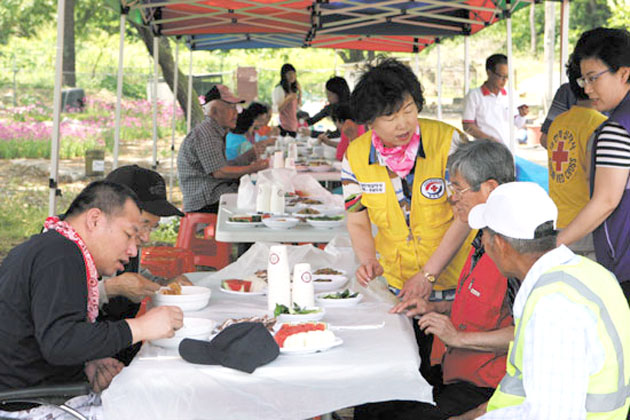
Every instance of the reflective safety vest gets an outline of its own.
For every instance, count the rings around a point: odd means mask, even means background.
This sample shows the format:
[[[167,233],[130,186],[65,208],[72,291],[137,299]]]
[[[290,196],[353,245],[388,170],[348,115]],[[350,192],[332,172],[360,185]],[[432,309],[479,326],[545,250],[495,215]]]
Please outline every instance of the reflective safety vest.
[[[447,201],[445,181],[446,165],[455,128],[445,123],[427,119],[419,119],[421,138],[420,146],[425,157],[418,155],[415,166],[409,226],[408,226],[392,185],[387,168],[376,162],[370,165],[369,160],[371,146],[372,130],[367,132],[350,143],[347,152],[348,159],[353,172],[361,185],[362,195],[361,204],[367,208],[370,221],[378,227],[375,243],[376,250],[380,255],[379,261],[384,269],[384,275],[390,285],[400,289],[406,280],[419,272],[438,246],[453,220],[453,212]],[[468,236],[463,245],[437,279],[434,290],[454,289],[467,256],[469,246],[475,235],[475,231]]]
[[[523,348],[533,343],[525,343],[525,330],[538,302],[542,297],[557,293],[561,293],[571,301],[589,308],[597,317],[597,334],[605,353],[605,359],[601,370],[590,375],[585,404],[588,419],[625,419],[630,405],[630,330],[628,326],[630,319],[630,309],[616,279],[608,270],[587,258],[576,256],[577,263],[571,263],[555,267],[547,271],[538,279],[525,304],[522,317],[515,319],[515,340],[510,344],[505,375],[488,404],[488,411],[521,404],[526,398],[522,375],[523,367]]]

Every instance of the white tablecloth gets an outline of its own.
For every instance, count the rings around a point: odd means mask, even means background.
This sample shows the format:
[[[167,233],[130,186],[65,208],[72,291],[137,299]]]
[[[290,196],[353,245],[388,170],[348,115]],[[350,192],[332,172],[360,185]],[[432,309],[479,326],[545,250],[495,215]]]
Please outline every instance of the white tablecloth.
[[[392,315],[387,312],[391,304],[379,300],[372,294],[366,293],[364,300],[354,308],[327,308],[324,320],[332,326],[343,327],[334,333],[344,341],[342,345],[325,352],[307,355],[281,355],[274,361],[249,374],[219,366],[193,365],[180,359],[176,351],[158,348],[146,343],[134,361],[117,376],[103,396],[105,418],[113,420],[125,419],[142,420],[167,419],[171,420],[216,419],[263,420],[302,419],[367,402],[397,399],[432,402],[431,388],[418,372],[420,360],[410,321],[401,315]],[[266,296],[237,296],[224,293],[218,289],[221,278],[239,269],[234,264],[216,274],[196,273],[189,275],[193,282],[213,288],[209,306],[188,316],[211,318],[219,322],[230,318],[266,314]],[[249,260],[251,272],[261,267]]]
[[[247,243],[263,241],[284,242],[293,242],[297,243],[302,242],[325,243],[329,242],[337,235],[348,235],[345,224],[340,227],[331,229],[317,229],[308,224],[302,223],[295,227],[290,229],[271,229],[263,225],[258,227],[249,228],[228,226],[227,223],[229,217],[239,210],[236,209],[237,194],[233,193],[221,195],[215,237],[217,241],[226,242],[240,242]]]

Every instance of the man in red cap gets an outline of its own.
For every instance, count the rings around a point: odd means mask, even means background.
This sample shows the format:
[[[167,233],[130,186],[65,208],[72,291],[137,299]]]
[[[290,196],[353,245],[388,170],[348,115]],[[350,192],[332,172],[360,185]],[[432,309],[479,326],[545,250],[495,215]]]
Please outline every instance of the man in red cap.
[[[218,212],[218,205],[220,196],[225,193],[237,192],[239,178],[243,175],[256,172],[265,169],[268,165],[267,161],[258,159],[259,152],[256,147],[232,160],[228,161],[225,154],[225,139],[228,129],[235,128],[240,105],[246,101],[236,98],[225,85],[217,84],[206,93],[204,108],[207,117],[193,129],[186,137],[180,147],[177,164],[181,190],[183,194],[184,211],[214,213]]]

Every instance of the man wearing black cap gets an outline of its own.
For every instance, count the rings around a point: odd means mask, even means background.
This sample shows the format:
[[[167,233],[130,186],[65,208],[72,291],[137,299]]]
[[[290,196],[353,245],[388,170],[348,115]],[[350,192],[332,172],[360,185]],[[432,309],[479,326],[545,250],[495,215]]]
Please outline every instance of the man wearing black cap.
[[[225,85],[217,84],[205,94],[204,110],[207,114],[206,118],[193,129],[185,138],[179,150],[177,165],[185,212],[196,212],[217,213],[220,196],[225,193],[237,192],[239,178],[243,175],[256,172],[265,169],[268,165],[267,161],[258,159],[259,151],[256,147],[232,160],[228,161],[225,154],[225,138],[228,129],[235,128],[240,105],[245,102],[234,96]]]
[[[185,215],[167,200],[165,182],[160,173],[134,165],[121,167],[111,172],[105,180],[127,186],[136,193],[142,206],[138,244],[140,246],[148,242],[151,231],[157,227],[161,217],[180,216]],[[139,270],[139,251],[137,256],[130,259],[123,272],[116,276],[107,278],[99,282],[100,295],[100,306],[105,306],[106,311],[111,314],[117,313],[117,318],[124,318],[124,315],[133,316],[138,309],[137,305],[130,305],[128,299],[108,299],[114,296],[123,296],[137,303],[145,297],[154,293],[169,280],[152,275],[148,270]],[[173,280],[186,284],[191,284],[184,276],[180,276]]]

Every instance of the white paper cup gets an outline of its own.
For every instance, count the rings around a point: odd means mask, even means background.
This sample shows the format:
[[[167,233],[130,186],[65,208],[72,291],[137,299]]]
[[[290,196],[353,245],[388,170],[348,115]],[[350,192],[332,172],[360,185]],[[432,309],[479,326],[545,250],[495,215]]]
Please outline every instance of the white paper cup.
[[[302,307],[310,307],[314,306],[314,287],[310,263],[299,263],[294,266],[293,272],[292,295],[292,304],[296,304]]]
[[[268,262],[268,291],[267,295],[268,299],[268,310],[273,312],[277,303],[289,307],[291,306],[290,273],[287,252],[287,247],[284,245],[275,245],[270,247]]]

